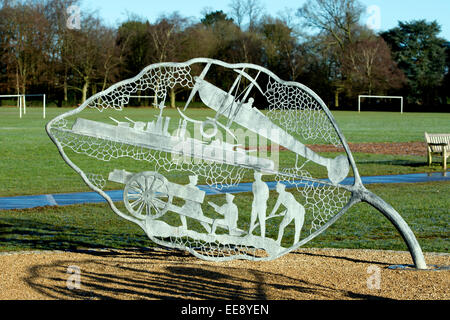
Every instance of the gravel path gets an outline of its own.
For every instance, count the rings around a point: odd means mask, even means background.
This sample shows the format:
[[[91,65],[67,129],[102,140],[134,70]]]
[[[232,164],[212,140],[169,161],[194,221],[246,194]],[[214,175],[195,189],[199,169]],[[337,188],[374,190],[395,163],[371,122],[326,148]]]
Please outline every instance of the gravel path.
[[[348,144],[351,151],[352,152],[379,154],[402,155],[406,155],[427,156],[427,146],[425,142],[391,142],[357,143],[349,143]],[[316,152],[344,152],[344,148],[342,146],[326,145],[307,145],[307,147]],[[280,146],[280,150],[286,150],[286,147]],[[270,147],[266,147],[265,149],[270,150]]]
[[[387,143],[383,142],[384,143],[348,143],[349,147],[352,152],[370,153],[379,154],[402,155],[411,155],[426,156],[427,152],[427,146],[425,142],[391,142]],[[314,151],[319,152],[342,152],[344,148],[340,147],[336,147],[332,145],[312,145],[308,146]]]
[[[255,262],[239,260],[228,262],[206,262],[183,252],[160,249],[153,249],[146,251],[129,250],[123,251],[114,250],[75,252],[41,252],[0,254],[0,299],[121,299],[166,299],[171,298],[194,299],[284,299],[389,299],[450,300],[450,270],[421,271],[408,269],[387,269],[391,265],[412,263],[409,253],[393,251],[336,249],[302,249],[269,262]],[[450,266],[450,255],[426,253],[425,257],[429,265]]]

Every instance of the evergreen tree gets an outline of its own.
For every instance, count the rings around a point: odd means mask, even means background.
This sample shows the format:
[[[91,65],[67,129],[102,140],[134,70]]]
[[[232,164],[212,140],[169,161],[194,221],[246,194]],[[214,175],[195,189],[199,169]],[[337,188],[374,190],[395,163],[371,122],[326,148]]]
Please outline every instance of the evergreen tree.
[[[399,22],[399,26],[380,34],[390,46],[393,57],[399,67],[404,73],[407,79],[408,91],[408,102],[423,105],[431,106],[438,103],[438,90],[444,77],[445,69],[445,40],[437,36],[442,31],[437,21],[429,22],[422,20],[407,22]]]

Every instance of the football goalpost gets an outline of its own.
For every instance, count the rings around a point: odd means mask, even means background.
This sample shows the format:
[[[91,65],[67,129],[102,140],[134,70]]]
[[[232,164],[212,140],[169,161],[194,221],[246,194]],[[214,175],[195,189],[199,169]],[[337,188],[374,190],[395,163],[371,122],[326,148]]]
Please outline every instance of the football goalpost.
[[[400,99],[400,109],[401,115],[403,112],[403,97],[401,96],[386,96],[368,95],[358,95],[358,112],[360,112],[361,100],[361,98],[368,98],[387,99]]]
[[[43,117],[45,120],[46,114],[46,94],[24,94],[26,95],[22,95],[24,100],[23,105],[24,115],[26,112],[26,106],[25,97],[37,97],[42,96],[43,113]]]
[[[19,117],[22,118],[22,115],[26,114],[26,96],[31,97],[42,96],[43,110],[43,117],[45,120],[46,114],[46,94],[17,94],[13,95],[0,95],[0,98],[17,98],[17,106],[19,109]]]
[[[151,99],[155,99],[155,98],[154,94],[153,96],[147,95],[140,95],[142,96],[136,95],[132,95],[128,96],[129,98],[146,99],[146,98],[149,99],[149,98]]]
[[[20,118],[22,118],[22,105],[24,101],[23,95],[17,94],[13,94],[9,95],[0,95],[0,99],[3,98],[17,98],[17,106],[19,109],[20,114]]]

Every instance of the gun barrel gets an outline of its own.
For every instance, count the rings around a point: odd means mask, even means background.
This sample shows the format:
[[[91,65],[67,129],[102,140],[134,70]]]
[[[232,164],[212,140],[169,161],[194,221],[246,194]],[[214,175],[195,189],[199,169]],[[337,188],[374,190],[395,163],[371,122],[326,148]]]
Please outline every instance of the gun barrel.
[[[337,183],[341,181],[347,176],[349,169],[349,164],[346,157],[339,156],[334,159],[323,157],[310,149],[287,132],[278,126],[255,108],[244,103],[237,103],[234,97],[226,92],[203,79],[196,78],[196,83],[200,97],[204,104],[219,113],[221,106],[228,106],[229,114],[234,114],[234,122],[302,156],[303,157],[327,168],[329,178],[333,183]]]

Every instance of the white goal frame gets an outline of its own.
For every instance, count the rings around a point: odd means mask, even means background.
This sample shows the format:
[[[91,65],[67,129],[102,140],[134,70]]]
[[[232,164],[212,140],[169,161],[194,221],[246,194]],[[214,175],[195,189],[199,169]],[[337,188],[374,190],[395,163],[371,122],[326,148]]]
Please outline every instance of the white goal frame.
[[[130,98],[138,98],[142,99],[149,98],[157,98],[157,96],[153,95],[154,96],[146,95],[140,95],[142,96],[136,95],[131,95],[127,97]]]
[[[42,96],[43,102],[43,117],[45,120],[46,114],[46,94],[13,94],[9,95],[0,95],[0,98],[8,98],[13,97],[18,98],[19,117],[22,118],[22,114],[26,114],[26,98],[27,96],[31,97],[36,96]]]
[[[400,99],[401,107],[400,112],[403,113],[403,97],[401,96],[387,96],[369,95],[358,95],[358,112],[360,112],[361,97],[362,98],[383,98],[392,99],[396,98]]]
[[[23,95],[19,94],[9,94],[5,95],[0,95],[0,99],[3,98],[17,98],[17,106],[19,109],[19,115],[21,119],[22,117],[22,106],[24,102],[25,99],[24,99]]]
[[[31,97],[42,96],[43,108],[43,117],[45,120],[46,114],[46,94],[26,94],[21,96],[23,96],[23,106],[24,114],[26,114],[26,104],[25,97]]]

